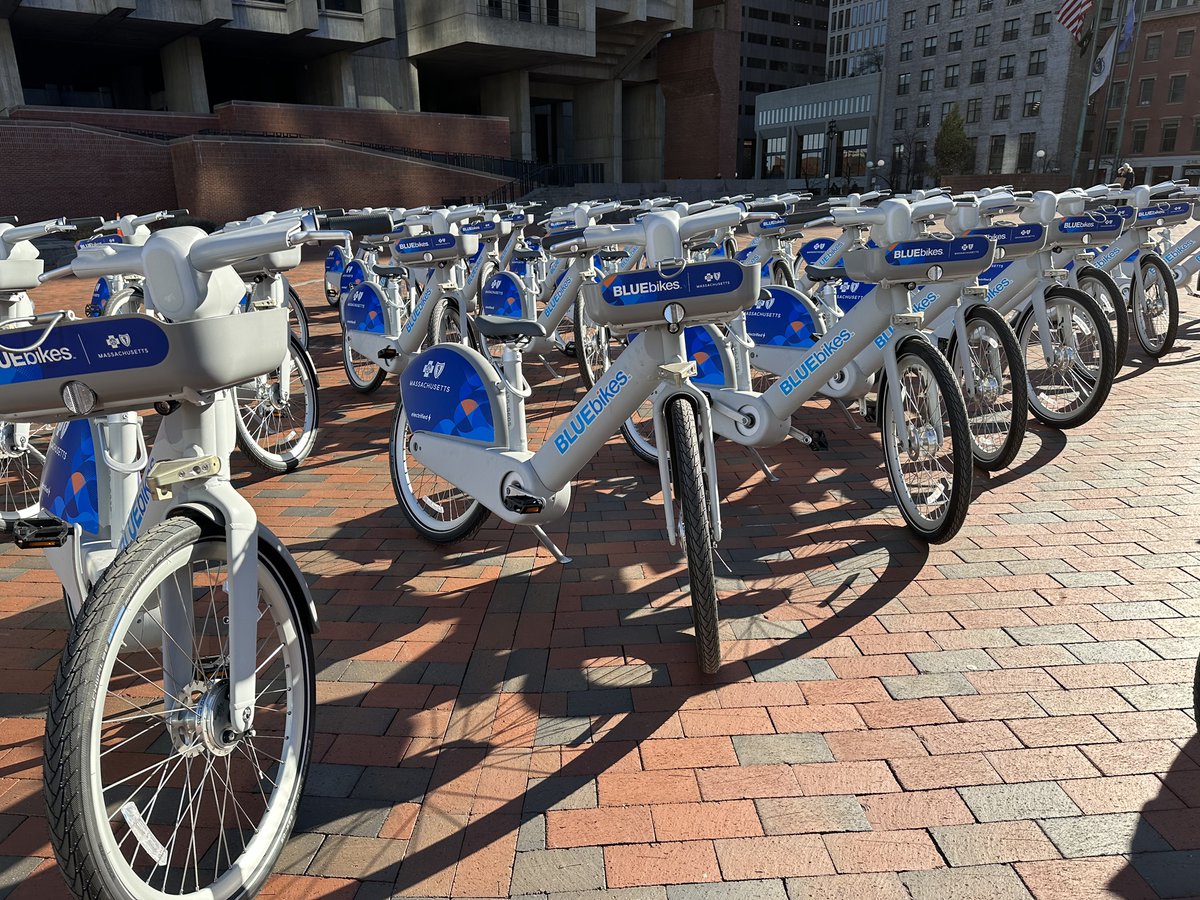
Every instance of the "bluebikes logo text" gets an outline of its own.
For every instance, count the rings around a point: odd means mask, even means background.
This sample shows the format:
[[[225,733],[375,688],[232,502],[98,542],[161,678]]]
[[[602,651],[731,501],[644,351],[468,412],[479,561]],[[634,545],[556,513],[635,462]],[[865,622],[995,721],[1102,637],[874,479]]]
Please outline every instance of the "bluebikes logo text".
[[[854,333],[846,329],[842,329],[838,334],[826,339],[808,355],[794,371],[779,382],[780,389],[785,396],[789,395],[804,384],[807,379],[839,350],[854,338]]]
[[[554,437],[554,444],[560,455],[565,455],[573,444],[581,437],[607,407],[616,395],[629,383],[628,374],[619,370],[607,384],[597,385],[595,396],[585,402],[579,412],[569,419],[559,434]]]
[[[38,366],[50,363],[70,361],[76,358],[68,347],[56,347],[54,348],[38,348],[21,353],[16,353],[6,350],[0,350],[0,369],[10,369],[28,366]]]

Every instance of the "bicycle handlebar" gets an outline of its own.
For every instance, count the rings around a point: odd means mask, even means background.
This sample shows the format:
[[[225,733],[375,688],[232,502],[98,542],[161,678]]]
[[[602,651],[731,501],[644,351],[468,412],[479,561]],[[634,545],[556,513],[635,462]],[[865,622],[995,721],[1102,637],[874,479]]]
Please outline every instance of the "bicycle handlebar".
[[[320,212],[317,217],[317,222],[322,229],[338,230],[348,232],[355,238],[361,238],[368,235],[378,235],[391,233],[395,228],[394,221],[390,213],[349,214],[345,215],[328,215]]]
[[[74,231],[75,227],[62,218],[21,226],[15,226],[0,232],[0,239],[6,244],[12,246],[23,241],[53,233]]]
[[[0,216],[0,224],[7,224],[16,225],[20,219],[17,216]]]
[[[66,224],[74,226],[77,231],[81,232],[95,232],[104,222],[103,217],[97,216],[86,217],[67,219]]]

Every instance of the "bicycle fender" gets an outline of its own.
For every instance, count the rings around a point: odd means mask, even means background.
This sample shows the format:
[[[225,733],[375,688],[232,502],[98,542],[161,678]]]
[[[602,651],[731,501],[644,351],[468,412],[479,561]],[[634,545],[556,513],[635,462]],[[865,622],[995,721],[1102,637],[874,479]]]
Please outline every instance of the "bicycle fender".
[[[297,605],[298,612],[302,618],[307,633],[311,635],[319,632],[319,621],[317,611],[306,581],[294,558],[283,543],[266,525],[259,521],[257,525],[257,532],[259,552],[266,557],[288,589],[301,601]],[[167,517],[178,514],[218,528],[224,528],[221,518],[212,507],[201,503],[186,503],[170,509]]]
[[[294,335],[289,334],[289,341],[293,347],[303,355],[307,361],[311,369],[314,379],[314,384],[317,389],[321,387],[319,370],[307,348],[302,345]]]

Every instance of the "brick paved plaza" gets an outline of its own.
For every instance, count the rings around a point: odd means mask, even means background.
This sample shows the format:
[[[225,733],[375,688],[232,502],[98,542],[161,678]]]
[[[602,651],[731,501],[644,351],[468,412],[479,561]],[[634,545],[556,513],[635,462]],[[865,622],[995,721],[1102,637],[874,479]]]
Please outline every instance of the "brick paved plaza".
[[[264,894],[286,898],[493,897],[519,895],[626,900],[987,898],[1182,897],[1200,894],[1200,741],[1190,704],[1200,634],[1200,300],[1184,295],[1178,348],[1157,364],[1131,355],[1100,417],[1066,434],[1034,425],[1012,470],[977,480],[977,497],[959,537],[929,550],[910,538],[889,498],[876,431],[855,429],[824,401],[808,404],[797,423],[826,429],[832,447],[818,456],[791,442],[765,454],[781,481],[769,484],[743,448],[719,445],[728,574],[721,580],[726,664],[714,680],[696,668],[679,554],[665,542],[656,474],[614,439],[580,477],[570,517],[551,531],[575,561],[560,567],[529,535],[491,519],[473,540],[447,550],[420,542],[395,507],[386,461],[396,380],[370,398],[351,392],[340,367],[336,315],[322,300],[319,266],[308,263],[293,277],[312,314],[324,420],[318,451],[296,474],[268,479],[244,471],[239,481],[265,521],[289,543],[309,579],[321,616],[315,758],[294,836]],[[0,544],[0,897],[49,899],[66,894],[48,844],[40,782],[44,698],[66,636],[59,586],[40,555]],[[570,361],[552,360],[562,379],[532,364],[534,444],[581,389]],[[74,281],[37,293],[39,309],[68,297],[81,309],[91,288]]]

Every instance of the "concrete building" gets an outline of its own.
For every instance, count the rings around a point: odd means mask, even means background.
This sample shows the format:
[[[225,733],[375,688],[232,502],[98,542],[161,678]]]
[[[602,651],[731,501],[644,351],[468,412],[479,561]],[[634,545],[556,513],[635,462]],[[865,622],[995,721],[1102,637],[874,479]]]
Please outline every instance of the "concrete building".
[[[1200,184],[1200,78],[1196,77],[1200,50],[1195,41],[1200,27],[1200,9],[1194,5],[1173,7],[1169,0],[1151,0],[1143,16],[1135,48],[1117,57],[1110,86],[1097,92],[1090,103],[1083,144],[1083,156],[1089,165],[1098,158],[1099,177],[1109,178],[1121,162],[1129,161],[1139,181],[1154,183],[1183,177]],[[1101,46],[1118,24],[1112,6],[1108,6],[1101,24]]]
[[[829,15],[829,30],[828,51],[825,68],[826,78],[830,80],[878,72],[882,69],[887,32],[888,0],[833,0]]]
[[[879,113],[883,75],[879,72],[760,95],[756,107],[757,164],[755,177],[784,178],[793,186],[826,192],[831,184],[867,186],[876,176],[875,163],[879,157]]]
[[[966,132],[975,148],[974,174],[992,176],[1069,168],[1074,152],[1088,59],[1081,54],[1070,33],[1054,19],[1060,0],[891,0],[887,26],[881,127],[887,138],[882,147],[898,187],[920,186],[935,174],[933,148],[941,121],[955,105],[964,117]]]
[[[741,39],[738,174],[748,178],[755,168],[755,107],[757,95],[824,81],[829,21],[829,0],[742,0]]]
[[[504,116],[510,120],[512,156],[545,164],[572,162],[599,164],[610,181],[732,174],[735,162],[738,105],[737,78],[740,13],[738,0],[281,0],[0,0],[0,110],[25,104],[203,113],[224,102],[239,100],[352,108]],[[352,135],[353,140],[370,143],[372,135]]]

